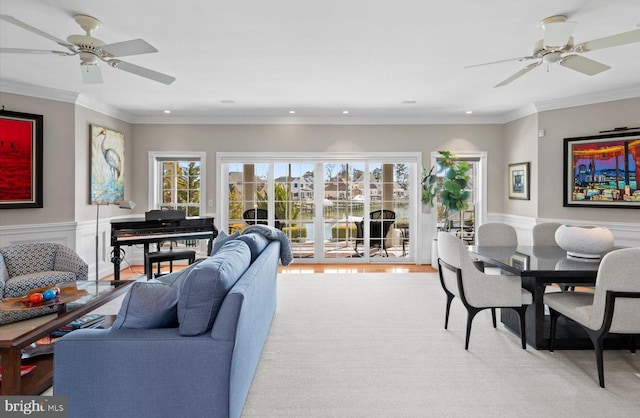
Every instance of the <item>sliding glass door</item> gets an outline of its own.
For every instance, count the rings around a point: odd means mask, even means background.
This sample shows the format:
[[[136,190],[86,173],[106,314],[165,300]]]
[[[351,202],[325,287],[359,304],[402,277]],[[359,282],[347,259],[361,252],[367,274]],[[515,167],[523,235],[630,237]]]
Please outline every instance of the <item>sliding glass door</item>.
[[[402,156],[376,155],[350,156],[326,154],[302,155],[266,155],[254,153],[227,154],[222,152],[219,156],[219,202],[227,202],[218,206],[220,225],[231,233],[256,223],[274,226],[289,236],[295,258],[300,262],[413,262],[416,245],[412,240],[410,230],[417,231],[417,213],[419,194],[417,190],[419,153]]]

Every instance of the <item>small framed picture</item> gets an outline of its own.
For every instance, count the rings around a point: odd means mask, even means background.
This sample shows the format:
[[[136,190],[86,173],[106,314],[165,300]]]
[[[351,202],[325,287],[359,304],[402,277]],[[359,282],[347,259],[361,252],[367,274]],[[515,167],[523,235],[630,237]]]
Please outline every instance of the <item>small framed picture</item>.
[[[509,199],[530,200],[530,185],[529,178],[530,162],[522,163],[509,164],[508,170],[509,186],[509,191],[508,193]]]

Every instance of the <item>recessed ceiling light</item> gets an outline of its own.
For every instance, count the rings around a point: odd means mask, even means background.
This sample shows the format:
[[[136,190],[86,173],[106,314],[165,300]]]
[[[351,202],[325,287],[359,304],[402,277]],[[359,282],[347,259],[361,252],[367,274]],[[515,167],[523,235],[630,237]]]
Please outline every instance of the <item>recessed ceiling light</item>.
[[[294,114],[297,112],[294,110],[290,110],[289,112],[290,114]]]
[[[164,110],[165,115],[166,114],[170,114],[171,112],[171,110]]]
[[[235,100],[228,99],[224,99],[220,101],[223,104],[232,104],[236,103]]]
[[[347,110],[343,110],[342,113],[345,114],[349,114],[349,111]]]
[[[405,104],[415,104],[416,102],[416,100],[406,100],[401,103]]]
[[[469,110],[464,113],[468,114],[472,114],[474,112],[470,110]]]

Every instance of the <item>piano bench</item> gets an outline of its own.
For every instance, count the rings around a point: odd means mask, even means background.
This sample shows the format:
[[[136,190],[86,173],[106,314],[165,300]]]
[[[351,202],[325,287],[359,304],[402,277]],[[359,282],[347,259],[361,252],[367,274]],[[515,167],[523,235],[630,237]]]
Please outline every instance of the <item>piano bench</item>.
[[[190,265],[195,262],[196,254],[196,250],[169,250],[167,251],[147,252],[145,263],[147,270],[146,272],[148,281],[153,278],[153,264],[158,263],[157,271],[157,275],[160,275],[160,262],[170,261],[170,270],[172,273],[173,267],[173,261],[180,260],[188,260]]]

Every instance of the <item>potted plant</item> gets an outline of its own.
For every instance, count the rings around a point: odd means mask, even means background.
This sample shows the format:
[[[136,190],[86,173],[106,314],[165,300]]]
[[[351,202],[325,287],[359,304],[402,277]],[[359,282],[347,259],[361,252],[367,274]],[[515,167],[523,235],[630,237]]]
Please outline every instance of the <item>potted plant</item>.
[[[459,215],[459,225],[462,237],[464,226],[463,211],[468,209],[468,200],[471,195],[470,191],[466,189],[468,185],[470,168],[467,162],[456,160],[454,155],[449,151],[438,151],[440,155],[438,162],[441,169],[439,172],[434,165],[428,173],[423,167],[422,190],[421,201],[433,208],[437,204],[437,211],[438,221],[443,220],[442,226],[437,228],[436,231],[440,229],[450,231],[453,226],[453,219],[450,219],[451,211],[458,211]],[[435,244],[432,249],[432,256],[436,253],[437,246]],[[437,260],[437,255],[433,259]]]

